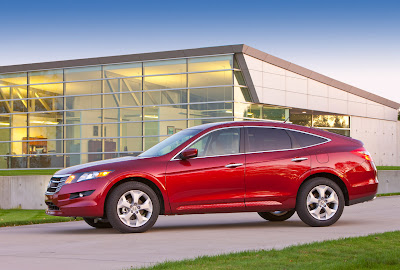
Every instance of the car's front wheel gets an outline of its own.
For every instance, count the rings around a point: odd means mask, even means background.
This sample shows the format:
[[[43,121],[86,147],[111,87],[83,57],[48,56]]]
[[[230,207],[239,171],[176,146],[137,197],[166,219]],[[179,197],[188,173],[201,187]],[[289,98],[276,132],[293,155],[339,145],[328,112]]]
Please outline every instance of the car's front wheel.
[[[108,199],[106,207],[107,217],[112,226],[119,231],[125,233],[135,233],[147,231],[149,229],[154,225],[158,217],[160,210],[160,204],[156,193],[148,186],[139,182],[128,182],[120,185],[113,190]]]
[[[293,210],[285,211],[264,212],[258,212],[259,215],[266,220],[271,221],[284,221],[292,217],[295,212],[294,208]]]
[[[342,214],[345,202],[343,193],[340,187],[333,181],[327,178],[317,177],[305,183],[300,189],[298,193],[296,205],[296,210],[298,215],[302,221],[310,226],[316,227],[327,226],[334,224],[339,219]]]

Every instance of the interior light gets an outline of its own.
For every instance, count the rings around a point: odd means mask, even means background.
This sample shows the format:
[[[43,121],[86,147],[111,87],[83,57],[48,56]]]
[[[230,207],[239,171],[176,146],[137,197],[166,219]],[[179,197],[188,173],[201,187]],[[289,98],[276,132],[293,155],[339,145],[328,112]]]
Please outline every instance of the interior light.
[[[158,116],[156,115],[145,115],[146,118],[151,118],[158,119]]]
[[[304,114],[308,112],[304,111],[302,111],[303,114],[304,112]]]
[[[46,121],[41,121],[33,120],[31,121],[30,122],[30,123],[41,124],[56,125],[60,123],[56,122]]]
[[[7,126],[11,125],[9,123],[1,122],[0,121],[0,125]]]

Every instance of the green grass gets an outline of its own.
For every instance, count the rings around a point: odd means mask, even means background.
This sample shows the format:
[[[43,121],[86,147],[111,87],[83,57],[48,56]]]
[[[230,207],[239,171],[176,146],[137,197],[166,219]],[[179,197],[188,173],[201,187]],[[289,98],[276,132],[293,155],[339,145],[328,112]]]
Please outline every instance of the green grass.
[[[75,220],[72,218],[66,217],[62,217],[50,216],[45,214],[45,210],[34,210],[12,209],[0,209],[0,227],[13,226],[26,225],[33,224],[50,223],[61,222],[65,222]]]
[[[380,170],[400,170],[400,166],[377,166],[377,169]]]
[[[0,176],[9,176],[28,175],[52,175],[57,171],[60,169],[39,169],[37,170],[1,170],[0,172]]]
[[[396,192],[398,193],[389,193],[377,194],[377,198],[378,197],[393,196],[400,195],[400,192]]]
[[[200,257],[196,259],[162,263],[148,268],[139,268],[156,270],[165,269],[183,270],[190,269],[199,269],[203,270],[212,269],[298,269],[343,269],[347,270],[354,269],[400,269],[400,231],[380,234],[377,234],[364,237],[350,238],[289,247],[282,250],[256,251],[249,251],[216,256],[208,256]]]

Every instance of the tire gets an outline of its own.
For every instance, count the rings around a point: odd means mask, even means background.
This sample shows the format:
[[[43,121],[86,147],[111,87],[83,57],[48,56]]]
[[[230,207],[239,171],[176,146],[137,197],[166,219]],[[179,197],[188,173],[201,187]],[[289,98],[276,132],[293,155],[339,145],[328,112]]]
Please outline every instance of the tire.
[[[97,219],[97,220],[94,218],[83,217],[84,221],[89,225],[95,228],[101,229],[102,228],[112,228],[112,226],[107,220],[101,219]]]
[[[314,227],[318,227],[329,226],[335,223],[340,217],[342,215],[345,202],[343,193],[340,187],[333,181],[329,179],[321,177],[317,177],[309,181],[302,185],[298,193],[296,205],[296,211],[301,220],[308,225]]]
[[[155,223],[160,212],[160,202],[155,192],[148,186],[139,182],[128,182],[122,184],[114,189],[110,195],[106,203],[106,209],[107,217],[113,228],[123,233],[137,233],[144,232],[151,228]]]
[[[295,212],[294,208],[293,210],[285,211],[266,212],[258,212],[259,216],[266,220],[275,222],[278,221],[284,221],[292,217]]]

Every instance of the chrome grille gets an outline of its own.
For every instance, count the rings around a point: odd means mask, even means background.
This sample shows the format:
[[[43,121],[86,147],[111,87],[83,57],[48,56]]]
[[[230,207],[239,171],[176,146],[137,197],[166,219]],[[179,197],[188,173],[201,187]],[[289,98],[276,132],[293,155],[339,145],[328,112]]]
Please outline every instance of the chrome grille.
[[[45,194],[48,195],[52,195],[60,190],[66,180],[69,176],[70,175],[54,175],[50,180]]]

